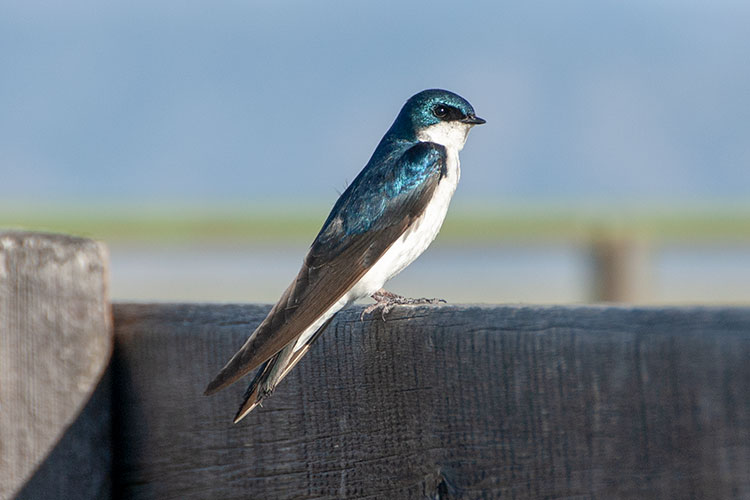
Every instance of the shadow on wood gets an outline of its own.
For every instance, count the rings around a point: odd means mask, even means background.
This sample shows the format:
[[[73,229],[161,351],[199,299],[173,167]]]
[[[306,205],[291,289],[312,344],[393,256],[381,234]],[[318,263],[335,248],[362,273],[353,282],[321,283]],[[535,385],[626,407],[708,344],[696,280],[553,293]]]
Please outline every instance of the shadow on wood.
[[[105,499],[110,497],[111,489],[111,473],[112,451],[110,444],[111,432],[111,414],[110,409],[112,385],[110,369],[102,378],[87,404],[52,449],[17,496],[17,500],[46,499]]]
[[[584,307],[489,307],[441,306],[395,309],[384,323],[377,318],[359,322],[359,307],[340,314],[306,357],[266,403],[237,426],[230,423],[245,387],[242,382],[210,398],[200,395],[209,380],[266,314],[268,307],[227,305],[149,305],[119,304],[115,306],[115,465],[116,489],[122,498],[537,498],[550,497],[607,498],[750,498],[750,311],[743,309],[636,309]]]

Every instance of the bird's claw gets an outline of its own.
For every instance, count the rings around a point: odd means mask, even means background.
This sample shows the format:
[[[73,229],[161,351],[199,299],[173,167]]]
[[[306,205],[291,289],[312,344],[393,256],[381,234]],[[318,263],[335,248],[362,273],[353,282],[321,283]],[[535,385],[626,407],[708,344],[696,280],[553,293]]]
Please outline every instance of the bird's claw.
[[[397,305],[420,305],[427,304],[446,303],[447,300],[435,298],[409,298],[401,296],[385,290],[381,289],[370,296],[377,302],[363,309],[360,317],[360,321],[364,320],[364,316],[378,309],[381,309],[381,318],[385,322],[385,316]]]

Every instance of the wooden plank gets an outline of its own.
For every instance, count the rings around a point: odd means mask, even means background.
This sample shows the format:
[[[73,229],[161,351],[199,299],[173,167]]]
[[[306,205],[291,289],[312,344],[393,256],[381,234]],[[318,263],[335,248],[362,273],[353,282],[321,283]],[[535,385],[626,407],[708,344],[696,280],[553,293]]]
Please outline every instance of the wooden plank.
[[[96,499],[109,497],[111,464],[110,433],[110,386],[102,377],[109,362],[112,346],[111,311],[106,292],[106,250],[101,243],[66,236],[15,232],[0,232],[0,498],[59,498]]]
[[[236,426],[230,423],[245,387],[240,383],[210,398],[201,395],[206,384],[269,309],[250,305],[115,304],[115,425],[117,490],[125,499],[272,498],[750,498],[750,309],[637,309],[590,307],[510,307],[437,306],[395,309],[384,324],[378,317],[359,322],[360,307],[341,313],[307,356],[264,405]]]

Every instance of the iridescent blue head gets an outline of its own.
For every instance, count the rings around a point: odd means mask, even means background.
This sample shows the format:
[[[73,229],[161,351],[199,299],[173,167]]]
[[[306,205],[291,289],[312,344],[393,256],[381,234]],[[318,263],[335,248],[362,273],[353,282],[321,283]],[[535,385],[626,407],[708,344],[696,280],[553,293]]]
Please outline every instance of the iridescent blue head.
[[[394,136],[400,139],[434,142],[449,148],[461,149],[472,126],[486,123],[483,119],[476,116],[474,109],[469,102],[460,96],[449,91],[437,89],[430,89],[418,93],[409,99],[404,105],[389,132]]]

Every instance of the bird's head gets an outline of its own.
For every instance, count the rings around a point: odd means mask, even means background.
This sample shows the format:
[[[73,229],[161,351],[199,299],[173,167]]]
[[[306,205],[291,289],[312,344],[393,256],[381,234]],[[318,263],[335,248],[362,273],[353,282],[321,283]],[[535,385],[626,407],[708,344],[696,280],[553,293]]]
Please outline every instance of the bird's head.
[[[485,120],[476,116],[473,108],[469,102],[460,96],[449,91],[437,89],[430,89],[418,93],[412,97],[405,103],[394,124],[394,129],[398,130],[403,134],[410,134],[415,139],[426,142],[433,142],[449,148],[462,149],[469,130],[475,125],[484,124]]]

